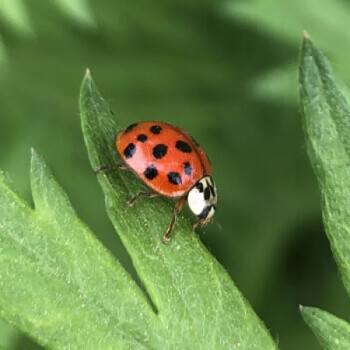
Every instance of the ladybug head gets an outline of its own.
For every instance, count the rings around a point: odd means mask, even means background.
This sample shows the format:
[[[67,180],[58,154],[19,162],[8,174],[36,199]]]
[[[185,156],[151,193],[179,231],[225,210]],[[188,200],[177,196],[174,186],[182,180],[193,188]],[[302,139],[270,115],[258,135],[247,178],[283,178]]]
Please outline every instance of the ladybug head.
[[[211,220],[214,214],[216,209],[217,199],[216,187],[211,176],[205,176],[197,182],[189,192],[187,197],[189,207],[194,214],[201,220],[201,224],[205,224]]]

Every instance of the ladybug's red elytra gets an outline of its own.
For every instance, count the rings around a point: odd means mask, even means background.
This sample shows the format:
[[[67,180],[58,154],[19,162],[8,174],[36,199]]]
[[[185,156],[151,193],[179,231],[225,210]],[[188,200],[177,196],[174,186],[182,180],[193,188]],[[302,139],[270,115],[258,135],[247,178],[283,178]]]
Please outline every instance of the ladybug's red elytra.
[[[116,136],[116,148],[124,162],[112,167],[102,167],[97,172],[117,167],[131,170],[146,184],[150,191],[137,193],[127,204],[127,208],[132,206],[136,200],[142,196],[152,197],[157,196],[163,196],[173,198],[178,198],[169,227],[162,242],[168,242],[177,216],[187,200],[190,209],[197,216],[198,220],[193,226],[191,232],[198,226],[206,225],[212,219],[216,209],[217,199],[216,187],[213,181],[211,165],[205,153],[194,139],[188,133],[176,126],[164,122],[151,121],[147,122],[139,122],[132,124]]]

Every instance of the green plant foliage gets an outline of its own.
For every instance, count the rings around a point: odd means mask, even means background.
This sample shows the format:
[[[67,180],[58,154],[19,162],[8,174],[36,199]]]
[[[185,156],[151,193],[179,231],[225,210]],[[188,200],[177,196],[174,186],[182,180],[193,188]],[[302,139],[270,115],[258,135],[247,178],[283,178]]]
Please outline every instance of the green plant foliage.
[[[77,217],[65,194],[55,180],[43,159],[33,150],[31,165],[31,185],[35,209],[33,209],[15,193],[3,174],[0,179],[0,285],[0,316],[35,339],[43,345],[52,348],[76,347],[81,349],[88,344],[90,348],[157,349],[179,347],[186,349],[221,348],[276,349],[275,344],[264,326],[238,291],[228,275],[194,235],[189,235],[190,223],[184,218],[179,219],[173,240],[167,246],[160,242],[168,219],[166,213],[171,214],[171,205],[168,200],[160,199],[151,203],[137,203],[133,211],[125,209],[126,200],[140,185],[131,174],[115,172],[99,175],[110,216],[129,252],[142,281],[148,291],[156,312],[146,297],[128,275]],[[116,161],[113,141],[118,128],[106,104],[96,89],[89,73],[82,84],[81,101],[82,122],[90,157],[94,168]]]
[[[15,347],[16,339],[18,335],[16,331],[11,327],[9,327],[8,323],[7,323],[1,319],[0,320],[0,335],[1,333],[0,342],[0,349],[14,349]]]
[[[0,239],[1,243],[0,266],[1,285],[0,292],[0,316],[5,319],[46,346],[53,348],[73,347],[80,348],[87,344],[93,348],[111,348],[120,346],[126,348],[143,348],[147,342],[144,335],[155,320],[153,313],[147,301],[130,278],[78,218],[72,209],[65,194],[54,179],[42,158],[33,152],[31,166],[31,177],[32,191],[35,207],[35,211],[15,193],[2,175],[0,185],[0,210],[2,214],[0,220]]]
[[[338,278],[335,264],[330,264],[331,254],[325,237],[317,247],[312,244],[322,233],[317,187],[304,150],[304,141],[298,117],[297,105],[272,104],[267,99],[257,100],[250,90],[250,83],[268,71],[277,69],[287,61],[294,65],[297,60],[297,44],[286,45],[282,35],[265,36],[262,27],[250,27],[220,12],[221,1],[181,0],[88,1],[96,27],[80,25],[58,7],[56,1],[24,1],[35,36],[19,36],[7,22],[0,17],[0,34],[6,49],[7,65],[0,66],[0,167],[8,171],[22,197],[31,202],[28,172],[29,164],[28,149],[33,146],[43,154],[82,219],[131,274],[136,275],[132,262],[106,214],[103,196],[95,176],[90,170],[81,132],[77,104],[81,73],[87,66],[93,68],[94,76],[113,110],[118,111],[118,122],[124,127],[137,120],[163,120],[181,126],[197,139],[210,157],[219,194],[219,204],[215,219],[223,228],[220,232],[213,224],[200,231],[201,240],[233,277],[235,282],[285,350],[317,349],[317,342],[299,317],[296,307],[299,303],[324,305],[338,315],[346,311],[346,295]],[[283,91],[297,91],[297,73],[290,85],[284,84]],[[316,293],[313,288],[322,278],[330,287],[326,289],[318,288]],[[24,339],[19,339],[17,349],[29,348]],[[284,102],[292,97],[283,95],[277,100]],[[273,91],[272,81],[267,90]],[[70,1],[73,7],[78,1]]]
[[[274,39],[285,43],[287,48],[294,47],[295,54],[299,44],[299,36],[303,29],[313,33],[313,36],[339,66],[339,70],[345,81],[350,82],[350,72],[348,68],[348,63],[350,59],[350,39],[349,20],[350,7],[348,1],[318,0],[296,0],[292,2],[273,0],[232,1],[228,0],[224,7],[225,12],[238,21],[258,29]],[[280,68],[271,70],[257,78],[252,80],[252,91],[257,91],[260,97],[296,103],[297,99],[297,92],[294,87],[297,79],[297,64],[292,64],[296,61],[288,57],[288,66],[284,65]],[[270,87],[266,90],[258,88],[264,85]],[[288,84],[286,78],[290,79]],[[293,76],[289,72],[294,72]]]
[[[301,50],[300,69],[300,102],[309,156],[321,188],[323,215],[324,224],[347,291],[350,295],[350,268],[349,264],[350,258],[350,215],[349,211],[350,195],[350,164],[349,160],[350,154],[350,108],[348,91],[341,85],[336,82],[328,62],[324,55],[306,36]]]
[[[301,50],[300,61],[300,103],[303,119],[303,123],[309,156],[317,177],[321,191],[323,219],[327,235],[343,281],[349,295],[350,293],[350,213],[349,209],[350,197],[350,101],[348,90],[335,77],[325,56],[313,43],[305,33]],[[349,325],[323,312],[306,309],[302,314],[317,336],[322,339],[325,349],[340,349],[336,342],[339,337],[339,347],[347,339],[347,350],[350,346],[350,340]],[[331,333],[325,330],[333,325],[337,326]]]
[[[99,181],[106,197],[106,205],[110,217],[133,261],[136,269],[157,311],[159,323],[154,331],[161,338],[161,347],[152,341],[152,348],[209,348],[275,349],[275,345],[268,333],[234,285],[229,276],[216,260],[211,256],[195,235],[189,233],[192,224],[180,214],[171,241],[166,245],[162,243],[162,239],[171,218],[174,202],[164,198],[141,199],[130,209],[125,209],[125,203],[143,187],[133,173],[122,170],[99,173]],[[84,135],[93,169],[120,161],[115,150],[114,141],[119,128],[107,104],[98,92],[89,72],[88,71],[82,84],[80,105]]]
[[[15,32],[21,36],[29,36],[33,35],[33,27],[29,18],[27,9],[25,5],[23,0],[13,0],[9,1],[3,0],[0,3],[0,18],[12,28],[14,32]]]
[[[96,26],[90,5],[88,0],[76,0],[72,1],[68,0],[54,0],[54,3],[72,20],[80,26],[90,28]]]
[[[0,65],[1,65],[3,69],[4,68],[3,64],[5,64],[7,60],[6,52],[5,50],[5,46],[2,40],[1,34],[0,37]]]
[[[348,350],[350,346],[350,324],[339,318],[329,313],[316,308],[308,307],[301,307],[301,312],[303,317],[305,321],[313,331],[319,341],[325,350]]]

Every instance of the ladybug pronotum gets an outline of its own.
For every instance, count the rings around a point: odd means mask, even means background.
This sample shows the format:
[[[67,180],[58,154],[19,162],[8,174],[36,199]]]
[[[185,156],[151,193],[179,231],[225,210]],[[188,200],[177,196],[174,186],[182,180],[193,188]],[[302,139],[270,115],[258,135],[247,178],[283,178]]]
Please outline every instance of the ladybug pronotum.
[[[162,241],[168,242],[175,223],[176,215],[180,212],[187,200],[190,209],[198,218],[192,228],[191,233],[198,226],[206,225],[212,219],[216,209],[217,199],[216,187],[213,181],[211,166],[205,153],[191,136],[180,128],[168,123],[151,121],[134,123],[118,134],[116,138],[116,149],[124,161],[112,167],[107,166],[100,168],[97,172],[119,167],[133,171],[149,188],[149,192],[139,192],[127,203],[127,207],[132,206],[138,198],[145,196],[149,197],[162,196],[170,198],[178,198],[169,227]]]

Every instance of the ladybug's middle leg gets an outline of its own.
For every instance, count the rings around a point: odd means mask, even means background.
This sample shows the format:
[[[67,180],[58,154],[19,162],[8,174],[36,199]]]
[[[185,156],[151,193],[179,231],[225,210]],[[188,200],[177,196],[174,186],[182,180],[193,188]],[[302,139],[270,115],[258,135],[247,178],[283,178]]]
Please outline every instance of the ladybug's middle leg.
[[[93,172],[95,172],[95,174],[97,174],[108,171],[117,169],[121,169],[130,170],[125,164],[124,162],[120,162],[112,165],[103,166]]]
[[[175,206],[172,218],[168,229],[164,237],[163,238],[163,243],[167,243],[170,239],[171,234],[175,224],[177,214],[181,211],[183,207],[186,202],[186,196],[182,196],[178,201]]]
[[[153,191],[147,192],[142,191],[138,193],[135,196],[129,200],[126,205],[126,208],[133,206],[136,201],[137,200],[141,197],[145,197],[145,196],[150,198],[155,197],[160,195]]]

